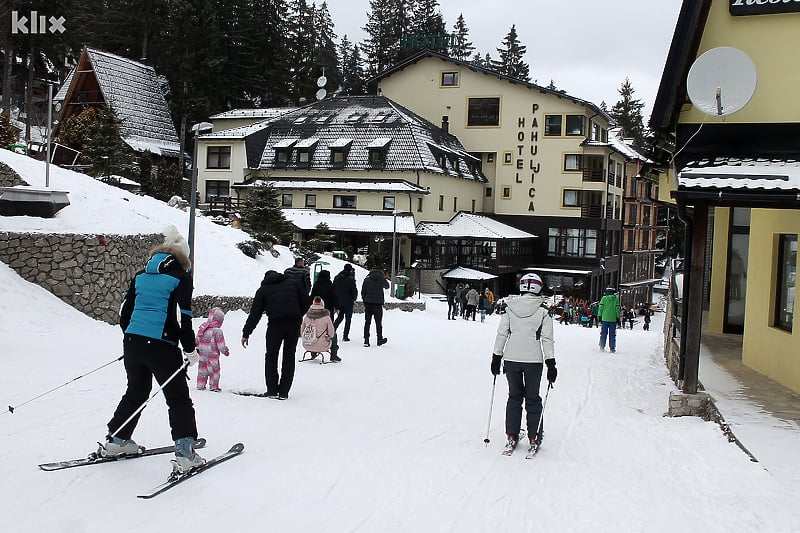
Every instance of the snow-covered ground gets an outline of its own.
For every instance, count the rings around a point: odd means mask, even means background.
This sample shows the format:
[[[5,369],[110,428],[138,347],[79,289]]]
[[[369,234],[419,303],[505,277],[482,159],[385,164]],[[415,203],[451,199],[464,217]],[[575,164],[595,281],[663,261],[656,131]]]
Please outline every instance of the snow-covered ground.
[[[264,319],[245,350],[239,343],[245,312],[229,312],[223,328],[232,353],[222,360],[222,393],[192,390],[200,432],[209,441],[202,455],[210,457],[241,441],[246,445],[244,454],[147,502],[134,496],[166,478],[169,455],[53,472],[39,471],[37,463],[83,456],[94,450],[125,387],[125,373],[119,361],[89,373],[121,355],[120,328],[90,319],[0,263],[0,338],[3,342],[0,405],[16,407],[0,414],[0,532],[197,531],[363,532],[628,531],[788,532],[800,530],[800,515],[795,502],[800,485],[800,433],[795,425],[774,419],[742,399],[728,420],[761,462],[754,463],[724,436],[717,425],[694,418],[665,418],[671,383],[662,358],[662,314],[656,314],[650,331],[619,331],[617,355],[597,351],[598,330],[555,324],[558,379],[547,400],[545,445],[532,462],[521,453],[502,458],[504,405],[507,389],[503,375],[497,379],[488,443],[484,444],[493,389],[489,366],[498,316],[488,317],[486,323],[446,320],[446,305],[431,297],[424,312],[387,311],[383,319],[388,345],[366,348],[359,342],[364,315],[353,315],[352,342],[341,344],[342,364],[299,363],[288,402],[232,394],[233,390],[263,390]],[[168,222],[184,228],[186,214],[106,186],[84,195],[84,178],[70,175],[73,205],[64,210],[62,221],[0,217],[0,230],[74,231],[84,217],[118,227],[117,231],[159,230]],[[251,294],[268,267],[283,268],[285,259],[262,258],[256,262],[227,247],[242,237],[198,221],[198,293]],[[142,444],[153,447],[171,442],[165,404],[160,395],[146,408],[134,437]],[[123,196],[129,199],[116,207],[114,223],[90,212]],[[716,383],[736,387],[729,377],[705,359],[700,372],[716,371]],[[82,197],[85,213],[70,211]],[[220,246],[225,258],[206,252]],[[0,160],[15,159],[3,150]]]

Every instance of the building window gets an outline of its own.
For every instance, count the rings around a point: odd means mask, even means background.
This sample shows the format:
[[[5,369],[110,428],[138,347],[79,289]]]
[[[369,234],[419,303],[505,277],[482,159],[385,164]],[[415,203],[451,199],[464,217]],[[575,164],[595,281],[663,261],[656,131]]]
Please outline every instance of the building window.
[[[419,196],[418,201],[417,210],[418,212],[422,212],[423,210],[423,198]]]
[[[593,122],[591,125],[591,139],[589,140],[596,141],[601,141],[600,126],[596,123]]]
[[[558,257],[576,257],[593,258],[597,257],[597,230],[572,228],[554,228],[552,227],[548,229],[548,255]]]
[[[211,169],[230,169],[231,147],[229,146],[209,146],[207,149],[207,159],[206,168]]]
[[[345,162],[345,152],[342,150],[331,150],[331,164],[336,165],[342,166]]]
[[[311,159],[311,152],[308,150],[298,150],[298,156],[297,156],[299,164],[309,166]]]
[[[487,163],[493,163],[495,159],[495,154],[493,153],[487,153],[486,156]]]
[[[333,200],[333,207],[337,208],[356,209],[356,196],[352,195],[334,195]]]
[[[581,191],[572,189],[564,189],[563,192],[562,207],[579,207],[580,203]]]
[[[544,136],[562,136],[562,115],[545,115],[545,129]]]
[[[384,151],[380,149],[369,149],[369,155],[368,159],[371,166],[382,166],[384,162]]]
[[[564,171],[581,171],[583,166],[582,163],[582,154],[565,154],[564,165]]]
[[[276,163],[284,165],[288,163],[291,156],[291,149],[286,150],[282,149],[278,149],[280,150],[276,150]]]
[[[383,197],[383,209],[386,210],[394,210],[395,208],[395,197],[393,196],[387,196]]]
[[[230,196],[230,188],[229,181],[225,180],[206,180],[206,202],[216,199],[225,197],[226,198]]]
[[[468,111],[467,126],[499,126],[499,115],[500,97],[494,97],[492,98],[468,98]]]
[[[776,287],[776,302],[775,327],[791,332],[793,320],[793,311],[796,281],[797,250],[798,238],[796,234],[779,235],[778,248],[778,277]]]
[[[471,213],[473,213],[474,214],[476,210],[476,201],[477,200],[473,199],[471,201]]]
[[[453,201],[453,211],[456,212],[458,211],[458,207],[457,206],[458,202],[458,198],[454,196]]]
[[[502,192],[502,198],[506,199],[510,199],[511,197],[511,187],[503,187]]]
[[[306,194],[305,197],[305,207],[310,208],[315,208],[316,206],[316,194]]]
[[[459,77],[458,72],[443,72],[441,76],[441,87],[457,87],[459,84]]]
[[[503,163],[504,165],[508,165],[512,164],[512,152],[508,151],[504,152],[503,153]]]
[[[439,200],[438,207],[439,211],[443,211],[444,209],[444,195],[439,195]]]
[[[486,187],[485,191],[485,195],[487,198],[491,198],[492,196],[493,190],[492,192],[492,187]]]
[[[290,208],[292,207],[293,195],[290,193],[283,193],[282,196],[282,201],[281,205],[286,208]]]
[[[582,115],[566,115],[566,135],[584,135],[584,123],[585,117]]]

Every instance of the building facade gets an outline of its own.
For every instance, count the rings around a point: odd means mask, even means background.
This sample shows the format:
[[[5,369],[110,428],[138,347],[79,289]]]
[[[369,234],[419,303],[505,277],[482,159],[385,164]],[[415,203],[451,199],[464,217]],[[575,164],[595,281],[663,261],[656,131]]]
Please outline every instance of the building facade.
[[[609,117],[605,112],[590,102],[573,97],[561,91],[541,87],[426,50],[376,76],[379,92],[456,135],[467,151],[479,159],[487,180],[483,185],[483,212],[495,220],[539,237],[530,247],[526,267],[541,274],[552,291],[586,298],[599,297],[605,287],[620,284],[623,190],[626,158],[612,147],[608,139]],[[439,192],[438,202],[448,204],[463,194],[458,187]],[[510,291],[522,270],[502,276],[500,284]]]
[[[792,66],[794,50],[800,45],[800,4],[793,2],[744,2],[737,0],[684,0],[650,121],[663,160],[672,169],[662,183],[675,185],[667,187],[690,236],[683,293],[686,311],[680,334],[681,356],[686,371],[682,377],[686,393],[696,388],[701,329],[742,336],[742,363],[800,393],[800,333],[793,314],[796,293],[797,243],[800,226],[800,147],[800,108],[791,104],[791,96],[800,90],[800,78]],[[689,98],[688,79],[691,65],[705,53],[707,58],[719,58],[720,48],[739,50],[751,61],[753,67],[721,68],[727,75],[716,81],[717,105],[705,111]],[[729,114],[731,91],[746,84],[749,75],[758,78],[750,99],[741,99],[742,108]],[[708,309],[705,327],[702,319],[704,307]]]

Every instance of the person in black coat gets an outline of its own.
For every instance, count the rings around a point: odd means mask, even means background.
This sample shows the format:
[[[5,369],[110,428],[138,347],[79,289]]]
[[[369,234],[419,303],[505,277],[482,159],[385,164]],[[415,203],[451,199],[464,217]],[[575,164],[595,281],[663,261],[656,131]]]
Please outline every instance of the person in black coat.
[[[287,399],[292,384],[295,368],[295,352],[300,333],[301,320],[312,300],[301,284],[271,269],[266,274],[254,297],[250,312],[243,328],[241,343],[247,349],[250,335],[265,312],[268,318],[266,337],[265,378],[267,389],[266,396],[283,400]],[[280,378],[278,372],[278,359],[282,343],[283,345],[283,357]]]
[[[388,340],[383,336],[382,329],[382,321],[384,297],[384,289],[389,288],[389,283],[382,270],[376,269],[371,271],[363,281],[361,291],[365,312],[364,339],[364,347],[370,347],[369,339],[371,323],[374,317],[375,320],[377,339],[378,346],[385,344]]]
[[[447,299],[448,307],[448,320],[455,320],[455,317],[458,312],[458,306],[456,302],[457,295],[456,294],[456,288],[452,285],[448,287],[446,295]]]
[[[334,322],[334,327],[337,329],[344,319],[345,324],[343,334],[343,341],[349,341],[349,335],[353,310],[353,306],[357,298],[358,294],[353,267],[347,262],[341,272],[334,277],[333,284],[338,304],[339,312]]]
[[[305,291],[308,294],[312,286],[311,278],[309,268],[305,266],[303,258],[297,257],[294,266],[286,269],[284,273],[287,277],[296,281],[301,284],[302,287]]]
[[[310,298],[318,296],[324,301],[324,306],[329,312],[332,318],[338,306],[337,297],[329,270],[321,270],[317,276],[317,280],[311,289]],[[338,337],[334,329],[330,351],[330,360],[333,362],[340,362],[341,358],[338,355]],[[313,359],[317,355],[312,355]]]

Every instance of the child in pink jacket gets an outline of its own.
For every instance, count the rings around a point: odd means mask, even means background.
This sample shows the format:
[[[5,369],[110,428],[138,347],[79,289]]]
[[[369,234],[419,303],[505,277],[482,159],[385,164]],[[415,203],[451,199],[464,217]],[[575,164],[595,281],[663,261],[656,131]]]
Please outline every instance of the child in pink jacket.
[[[199,357],[197,385],[198,390],[205,390],[207,382],[211,391],[219,392],[220,368],[220,354],[229,355],[229,350],[226,345],[224,335],[221,328],[225,315],[224,311],[220,307],[215,307],[210,310],[207,321],[200,325],[196,338],[196,344]]]
[[[332,344],[332,338],[335,333],[329,310],[325,309],[323,298],[316,296],[313,301],[301,324],[300,331],[300,339],[303,347],[306,351],[311,352],[313,358],[320,352],[328,351]]]

